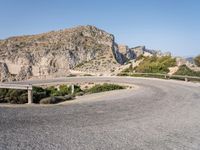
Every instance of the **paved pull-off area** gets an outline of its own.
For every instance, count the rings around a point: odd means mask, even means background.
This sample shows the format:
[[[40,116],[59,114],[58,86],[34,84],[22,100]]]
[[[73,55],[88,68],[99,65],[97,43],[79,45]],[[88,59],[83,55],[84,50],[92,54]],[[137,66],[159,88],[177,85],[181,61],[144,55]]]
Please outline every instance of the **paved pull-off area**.
[[[80,97],[76,100],[72,102],[68,102],[61,105],[45,106],[9,107],[0,106],[0,149],[3,150],[42,150],[46,149],[65,150],[125,150],[167,150],[171,149],[186,150],[200,150],[200,84],[177,81],[153,79],[132,78],[120,77],[89,77],[87,78],[75,78],[40,81],[28,81],[23,83],[31,83],[36,84],[56,82],[76,82],[109,81],[123,83],[134,84],[136,88],[125,90],[115,91],[103,93],[99,93],[95,95]]]

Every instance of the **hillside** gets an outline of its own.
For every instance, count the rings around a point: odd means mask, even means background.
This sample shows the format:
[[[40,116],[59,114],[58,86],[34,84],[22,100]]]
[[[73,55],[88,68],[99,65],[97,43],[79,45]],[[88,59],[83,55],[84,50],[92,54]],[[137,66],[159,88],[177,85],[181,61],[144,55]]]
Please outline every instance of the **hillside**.
[[[3,81],[8,79],[13,80],[23,80],[35,76],[63,76],[68,74],[70,69],[83,62],[98,58],[99,57],[106,56],[110,55],[113,56],[114,42],[114,36],[104,31],[92,26],[79,26],[79,27],[46,33],[35,35],[24,36],[16,37],[12,37],[7,39],[0,42],[0,46],[1,80]],[[111,62],[115,62],[114,57],[109,57]],[[120,58],[117,59],[121,62]]]
[[[23,80],[32,78],[36,78],[49,77],[47,78],[62,76],[66,76],[70,74],[70,70],[77,70],[87,72],[93,72],[98,73],[107,72],[112,73],[127,62],[136,58],[141,55],[170,55],[168,54],[163,54],[159,51],[149,50],[142,46],[131,48],[125,45],[118,45],[115,41],[115,39],[113,35],[106,32],[93,26],[79,26],[74,28],[50,32],[36,35],[32,35],[13,37],[0,41],[0,77],[1,81],[19,80]]]

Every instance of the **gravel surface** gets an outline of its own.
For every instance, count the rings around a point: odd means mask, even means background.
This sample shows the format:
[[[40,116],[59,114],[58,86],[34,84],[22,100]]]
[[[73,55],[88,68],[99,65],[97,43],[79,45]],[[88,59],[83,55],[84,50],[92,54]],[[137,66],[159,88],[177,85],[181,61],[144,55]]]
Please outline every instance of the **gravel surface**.
[[[72,78],[66,80],[72,82],[98,81],[108,81],[133,84],[137,86],[137,88],[94,94],[80,97],[75,101],[52,106],[26,106],[10,107],[0,106],[0,150],[47,150],[51,149],[60,150],[128,150],[152,150],[167,150],[171,149],[190,150],[200,150],[200,85],[196,83],[190,83],[178,81],[152,79],[117,77],[110,78],[108,77],[89,77],[87,78]],[[66,79],[45,80],[43,83],[48,82],[65,82]],[[41,83],[41,81],[28,81],[31,83]]]

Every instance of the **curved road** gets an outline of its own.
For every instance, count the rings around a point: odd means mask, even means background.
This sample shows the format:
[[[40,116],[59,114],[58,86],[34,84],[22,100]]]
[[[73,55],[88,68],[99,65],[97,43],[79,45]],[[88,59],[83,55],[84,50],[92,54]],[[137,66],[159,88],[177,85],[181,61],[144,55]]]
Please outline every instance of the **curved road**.
[[[112,82],[135,84],[137,88],[133,89],[108,92],[80,97],[77,100],[60,105],[49,106],[5,107],[0,107],[0,150],[33,150],[31,149],[39,150],[49,149],[62,150],[121,150],[139,150],[167,150],[171,149],[190,150],[200,150],[200,84],[177,81],[152,79],[117,77],[86,77],[84,78],[74,78],[37,81],[27,81],[22,83],[39,84],[61,82]]]

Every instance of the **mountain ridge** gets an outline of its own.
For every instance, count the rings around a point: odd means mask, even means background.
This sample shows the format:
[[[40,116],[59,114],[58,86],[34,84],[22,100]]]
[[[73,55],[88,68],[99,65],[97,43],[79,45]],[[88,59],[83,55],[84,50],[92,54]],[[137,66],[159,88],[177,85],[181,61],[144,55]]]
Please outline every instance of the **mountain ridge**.
[[[35,77],[43,77],[41,76],[50,77],[65,76],[70,73],[69,70],[77,67],[78,65],[90,62],[92,64],[84,65],[82,67],[83,71],[104,72],[109,70],[111,72],[119,67],[128,61],[134,59],[140,55],[171,55],[146,49],[145,46],[141,46],[133,48],[129,48],[129,47],[125,45],[124,46],[116,44],[114,35],[107,32],[94,26],[89,25],[85,26],[79,26],[71,28],[56,31],[52,31],[44,33],[34,35],[16,36],[10,37],[4,40],[0,40],[0,69],[1,73],[0,77],[1,81],[19,80],[23,80],[28,79]]]

